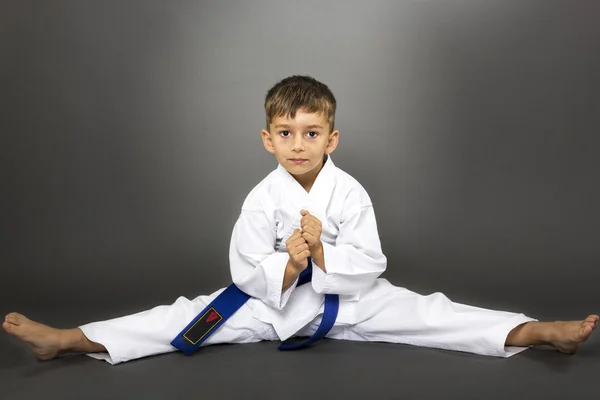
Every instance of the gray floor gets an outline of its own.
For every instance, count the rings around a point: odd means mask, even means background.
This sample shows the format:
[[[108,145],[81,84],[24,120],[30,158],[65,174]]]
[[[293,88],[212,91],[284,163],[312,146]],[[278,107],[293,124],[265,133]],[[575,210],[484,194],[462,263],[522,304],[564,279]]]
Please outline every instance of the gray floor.
[[[573,357],[542,347],[528,350],[509,359],[491,358],[462,353],[381,343],[364,343],[324,340],[311,348],[295,352],[279,352],[275,342],[241,345],[222,345],[207,347],[191,357],[176,353],[152,357],[115,366],[80,355],[67,356],[48,362],[36,362],[26,346],[3,333],[0,337],[0,399],[181,399],[200,398],[223,399],[335,399],[340,398],[405,399],[519,399],[523,398],[572,399],[599,399],[596,381],[600,376],[600,335],[593,336]],[[44,322],[57,321],[58,326],[65,326],[83,317],[80,309],[59,314],[45,313]],[[99,318],[107,316],[96,310],[91,315]]]

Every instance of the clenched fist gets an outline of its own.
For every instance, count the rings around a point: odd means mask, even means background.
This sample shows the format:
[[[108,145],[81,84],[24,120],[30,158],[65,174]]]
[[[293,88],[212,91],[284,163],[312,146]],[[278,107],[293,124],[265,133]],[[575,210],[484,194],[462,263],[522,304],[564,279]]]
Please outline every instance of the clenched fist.
[[[302,230],[301,235],[308,245],[311,251],[320,248],[322,244],[321,242],[322,224],[320,220],[314,216],[310,214],[307,210],[301,210],[302,219],[301,220],[301,228]]]
[[[300,272],[307,268],[308,264],[308,258],[311,254],[309,248],[309,246],[306,241],[303,237],[299,229],[295,229],[293,233],[286,242],[286,248],[293,266]]]

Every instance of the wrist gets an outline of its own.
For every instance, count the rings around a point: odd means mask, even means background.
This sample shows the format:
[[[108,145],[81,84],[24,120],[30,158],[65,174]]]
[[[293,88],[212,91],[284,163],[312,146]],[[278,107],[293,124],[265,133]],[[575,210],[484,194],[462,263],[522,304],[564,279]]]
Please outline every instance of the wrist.
[[[314,246],[311,250],[311,255],[313,262],[313,264],[315,264],[324,272],[326,272],[324,254],[324,250],[321,242],[319,240],[319,243]]]
[[[302,266],[295,263],[291,257],[290,257],[287,264],[287,268],[291,270],[290,272],[296,275],[298,275],[302,272],[303,268]]]
[[[314,255],[322,255],[323,253],[323,246],[321,241],[319,241],[314,245],[310,247],[311,255],[314,259]]]
[[[296,266],[291,257],[288,260],[284,274],[284,278],[282,286],[282,290],[287,290],[294,282],[300,274],[302,269],[301,266]]]

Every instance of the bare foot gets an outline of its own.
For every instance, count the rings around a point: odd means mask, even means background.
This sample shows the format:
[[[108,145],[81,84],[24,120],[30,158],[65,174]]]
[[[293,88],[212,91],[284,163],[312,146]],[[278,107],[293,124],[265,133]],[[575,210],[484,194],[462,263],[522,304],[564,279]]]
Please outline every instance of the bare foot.
[[[30,345],[35,356],[40,360],[50,360],[60,355],[63,349],[62,345],[64,336],[60,330],[35,322],[18,313],[10,313],[5,317],[5,321],[2,324],[2,328],[8,333],[14,336],[18,339]]]
[[[591,315],[582,321],[566,321],[568,322],[559,321],[553,322],[548,329],[548,343],[561,352],[569,354],[572,354],[576,352],[580,343],[586,341],[594,329],[598,326],[599,316],[597,315]]]

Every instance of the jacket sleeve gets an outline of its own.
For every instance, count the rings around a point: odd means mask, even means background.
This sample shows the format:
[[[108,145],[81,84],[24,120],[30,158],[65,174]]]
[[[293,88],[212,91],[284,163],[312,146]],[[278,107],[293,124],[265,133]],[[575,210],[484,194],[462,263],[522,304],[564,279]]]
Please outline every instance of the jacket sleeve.
[[[386,270],[387,260],[382,252],[377,227],[374,211],[372,205],[355,208],[345,216],[340,224],[338,236],[334,245],[323,242],[324,258],[326,273],[317,266],[313,266],[312,286],[317,293],[347,295],[357,299],[361,289],[369,286]]]
[[[275,248],[276,238],[276,225],[269,221],[264,211],[249,211],[243,209],[234,227],[230,244],[230,268],[233,282],[245,293],[260,300],[271,307],[282,310],[297,285],[298,279],[288,288],[284,292],[282,289],[286,266],[289,259],[288,252],[277,252]]]

